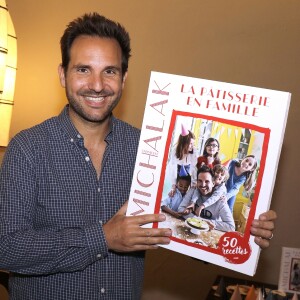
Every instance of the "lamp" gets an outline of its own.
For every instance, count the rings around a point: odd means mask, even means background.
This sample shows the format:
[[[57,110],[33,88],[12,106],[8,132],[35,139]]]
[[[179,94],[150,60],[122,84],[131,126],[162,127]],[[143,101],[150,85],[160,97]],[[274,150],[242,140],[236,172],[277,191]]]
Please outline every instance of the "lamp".
[[[5,0],[0,0],[0,146],[7,146],[9,139],[9,132],[12,114],[14,91],[16,74],[17,60],[17,41],[13,24],[10,15],[6,6]]]

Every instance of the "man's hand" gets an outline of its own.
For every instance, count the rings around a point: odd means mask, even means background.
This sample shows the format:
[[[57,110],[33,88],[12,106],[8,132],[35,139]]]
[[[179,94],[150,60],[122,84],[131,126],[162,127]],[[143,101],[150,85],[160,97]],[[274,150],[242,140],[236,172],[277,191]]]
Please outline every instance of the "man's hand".
[[[200,217],[201,211],[205,208],[204,205],[200,204],[202,205],[198,206],[197,207],[195,210],[195,215],[199,217]]]
[[[121,208],[107,223],[103,225],[103,229],[108,247],[111,250],[122,252],[126,252],[143,250],[156,249],[158,248],[157,244],[169,244],[172,233],[170,229],[166,228],[143,228],[140,226],[148,223],[159,222],[166,220],[164,214],[148,214],[137,216],[125,216],[128,202],[126,202]]]
[[[273,235],[272,231],[274,230],[274,221],[277,217],[276,212],[270,210],[260,215],[258,220],[253,220],[250,231],[255,237],[254,241],[263,249],[269,247],[270,243],[271,238],[272,239]]]

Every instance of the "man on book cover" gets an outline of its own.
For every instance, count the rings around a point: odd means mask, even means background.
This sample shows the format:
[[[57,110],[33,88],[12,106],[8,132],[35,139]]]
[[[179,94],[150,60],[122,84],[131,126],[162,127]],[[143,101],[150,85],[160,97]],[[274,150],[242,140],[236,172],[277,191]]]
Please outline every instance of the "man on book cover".
[[[187,207],[192,204],[192,198],[194,198],[196,193],[196,199],[195,206],[200,206],[209,200],[213,192],[214,184],[213,174],[211,169],[203,165],[198,171],[197,189],[193,191],[192,188],[186,196],[178,209],[179,212],[185,212]],[[210,229],[215,229],[223,231],[235,231],[235,225],[233,217],[229,207],[226,202],[220,199],[211,205],[206,207],[201,216],[206,219],[206,220],[209,225]],[[191,211],[183,217],[187,218],[195,216]]]

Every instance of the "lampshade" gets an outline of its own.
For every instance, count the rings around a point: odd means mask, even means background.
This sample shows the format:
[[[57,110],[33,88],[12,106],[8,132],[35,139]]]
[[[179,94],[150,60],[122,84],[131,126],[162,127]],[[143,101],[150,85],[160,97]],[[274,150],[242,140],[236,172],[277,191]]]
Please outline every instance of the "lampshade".
[[[0,0],[0,146],[7,146],[9,139],[9,132],[11,120],[13,104],[14,91],[16,74],[17,62],[17,41],[15,32],[11,17],[6,6],[6,2],[4,0]]]

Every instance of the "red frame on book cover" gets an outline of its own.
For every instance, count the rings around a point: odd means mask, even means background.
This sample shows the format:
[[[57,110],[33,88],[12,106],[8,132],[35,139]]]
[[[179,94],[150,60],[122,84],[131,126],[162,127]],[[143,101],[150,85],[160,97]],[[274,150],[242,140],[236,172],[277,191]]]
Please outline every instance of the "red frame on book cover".
[[[160,211],[163,189],[165,178],[166,168],[172,136],[176,123],[176,119],[178,116],[189,117],[208,120],[231,125],[238,127],[251,129],[264,134],[264,140],[262,146],[262,152],[260,160],[260,169],[258,173],[255,190],[254,198],[253,198],[244,234],[237,232],[227,232],[220,238],[219,245],[227,244],[228,240],[234,237],[236,242],[243,248],[247,248],[249,252],[249,255],[232,255],[232,253],[228,253],[224,254],[224,249],[220,246],[216,249],[206,247],[202,245],[189,242],[175,237],[171,237],[172,240],[186,245],[208,251],[225,256],[227,260],[233,263],[242,263],[247,260],[250,255],[251,251],[249,248],[250,227],[255,215],[256,207],[259,195],[262,179],[264,172],[266,157],[269,143],[270,133],[270,129],[261,127],[255,125],[237,121],[224,119],[211,116],[173,110],[172,113],[167,139],[162,166],[155,208],[155,213],[159,213]],[[154,223],[152,227],[158,227],[158,223]]]

